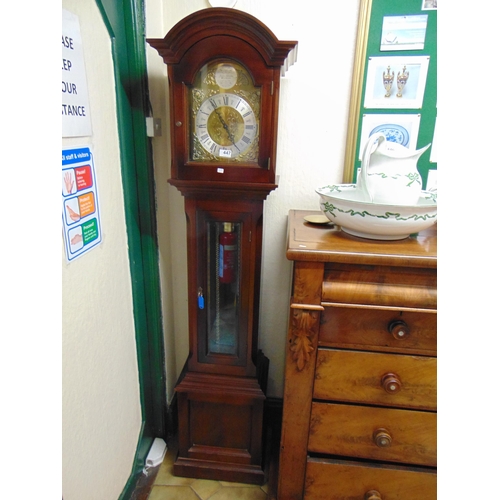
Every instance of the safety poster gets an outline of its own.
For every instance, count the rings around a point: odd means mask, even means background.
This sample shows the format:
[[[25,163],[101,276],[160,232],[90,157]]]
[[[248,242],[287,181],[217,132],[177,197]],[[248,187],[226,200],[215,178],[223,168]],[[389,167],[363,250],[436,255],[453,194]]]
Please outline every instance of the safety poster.
[[[63,231],[67,260],[71,261],[98,245],[101,241],[101,229],[98,197],[93,156],[89,147],[82,147],[78,148],[62,150],[62,209]]]

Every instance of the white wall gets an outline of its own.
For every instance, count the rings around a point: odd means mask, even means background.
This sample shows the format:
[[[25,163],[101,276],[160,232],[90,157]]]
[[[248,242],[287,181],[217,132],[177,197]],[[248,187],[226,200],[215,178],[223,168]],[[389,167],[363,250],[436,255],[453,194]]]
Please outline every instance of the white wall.
[[[345,142],[359,2],[342,2],[340,10],[333,6],[324,11],[321,5],[294,0],[238,0],[234,8],[247,12],[265,23],[280,40],[295,40],[299,42],[297,63],[289,69],[281,84],[277,171],[280,186],[268,196],[265,205],[259,346],[270,359],[268,396],[282,398],[290,285],[291,264],[285,257],[287,214],[290,209],[319,209],[315,188],[342,180]],[[168,90],[166,79],[166,67],[155,50],[148,47],[148,68],[152,104],[155,115],[163,119],[163,137],[153,139],[158,210],[160,252],[163,257],[161,264],[164,316],[173,321],[165,326],[169,401],[173,393],[172,389],[188,354],[187,315],[187,283],[185,225],[182,196],[167,183],[169,172]],[[169,29],[188,14],[210,6],[206,0],[192,0],[188,2],[174,2],[170,0],[146,0],[146,37],[163,38]]]
[[[63,139],[62,148],[84,145],[91,145],[94,156],[101,215],[102,243],[87,254],[68,264],[63,253],[62,272],[63,299],[62,342],[62,420],[62,492],[65,500],[111,500],[119,497],[131,473],[141,424],[141,413],[131,287],[117,129],[115,88],[110,40],[94,0],[63,0],[62,7],[79,17],[87,76],[93,132],[92,137]]]

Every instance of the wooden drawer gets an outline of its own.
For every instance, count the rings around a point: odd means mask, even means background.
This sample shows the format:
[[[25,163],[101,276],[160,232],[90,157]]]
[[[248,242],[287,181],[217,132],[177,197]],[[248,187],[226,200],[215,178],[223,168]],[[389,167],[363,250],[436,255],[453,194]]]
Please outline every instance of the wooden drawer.
[[[322,302],[326,302],[342,304],[353,304],[405,308],[414,308],[435,310],[437,306],[437,275],[435,269],[420,269],[401,267],[341,264],[336,263],[326,266],[322,288]]]
[[[313,402],[311,416],[308,450],[312,452],[377,460],[429,466],[437,466],[437,414],[430,412],[416,411]]]
[[[313,398],[318,399],[375,404],[405,408],[415,408],[433,410],[437,409],[437,385],[436,358],[429,357],[329,349],[318,349],[317,363],[314,386]]]
[[[435,311],[429,312],[413,312],[359,308],[335,307],[327,306],[322,314],[319,335],[319,345],[323,346],[356,348],[394,352],[412,352],[432,355],[436,355],[437,349],[437,315]]]
[[[381,500],[435,500],[437,496],[437,481],[436,474],[417,468],[395,467],[360,464],[353,462],[313,459],[309,457],[306,467],[306,475],[304,500],[365,500],[367,491],[377,491]]]

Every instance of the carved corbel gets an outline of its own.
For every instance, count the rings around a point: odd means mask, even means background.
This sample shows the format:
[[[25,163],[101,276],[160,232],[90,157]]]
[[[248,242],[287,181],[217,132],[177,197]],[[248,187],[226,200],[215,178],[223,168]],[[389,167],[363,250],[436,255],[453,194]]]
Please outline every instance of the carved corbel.
[[[317,323],[319,319],[320,312],[302,309],[294,309],[292,313],[291,329],[290,348],[292,352],[292,357],[296,364],[299,371],[304,369],[309,361],[315,349],[313,341],[317,330]]]

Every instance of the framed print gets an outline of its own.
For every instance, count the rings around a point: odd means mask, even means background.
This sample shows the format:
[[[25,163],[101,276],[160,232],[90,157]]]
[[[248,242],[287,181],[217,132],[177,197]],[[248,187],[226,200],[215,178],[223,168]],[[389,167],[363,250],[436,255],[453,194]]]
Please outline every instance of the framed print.
[[[358,153],[358,160],[361,160],[363,146],[371,135],[378,133],[383,133],[388,141],[400,144],[410,149],[416,149],[417,140],[420,122],[420,114],[364,114],[362,118],[362,122],[360,138],[360,145]]]
[[[372,57],[368,58],[368,64],[364,108],[371,109],[395,108],[402,109],[421,109],[427,76],[429,61],[429,56],[396,56],[394,57]]]
[[[437,0],[422,0],[422,10],[437,10]]]
[[[424,49],[427,20],[428,17],[425,13],[424,15],[402,16],[385,16],[383,20],[381,44],[379,49],[383,51],[421,50]]]

